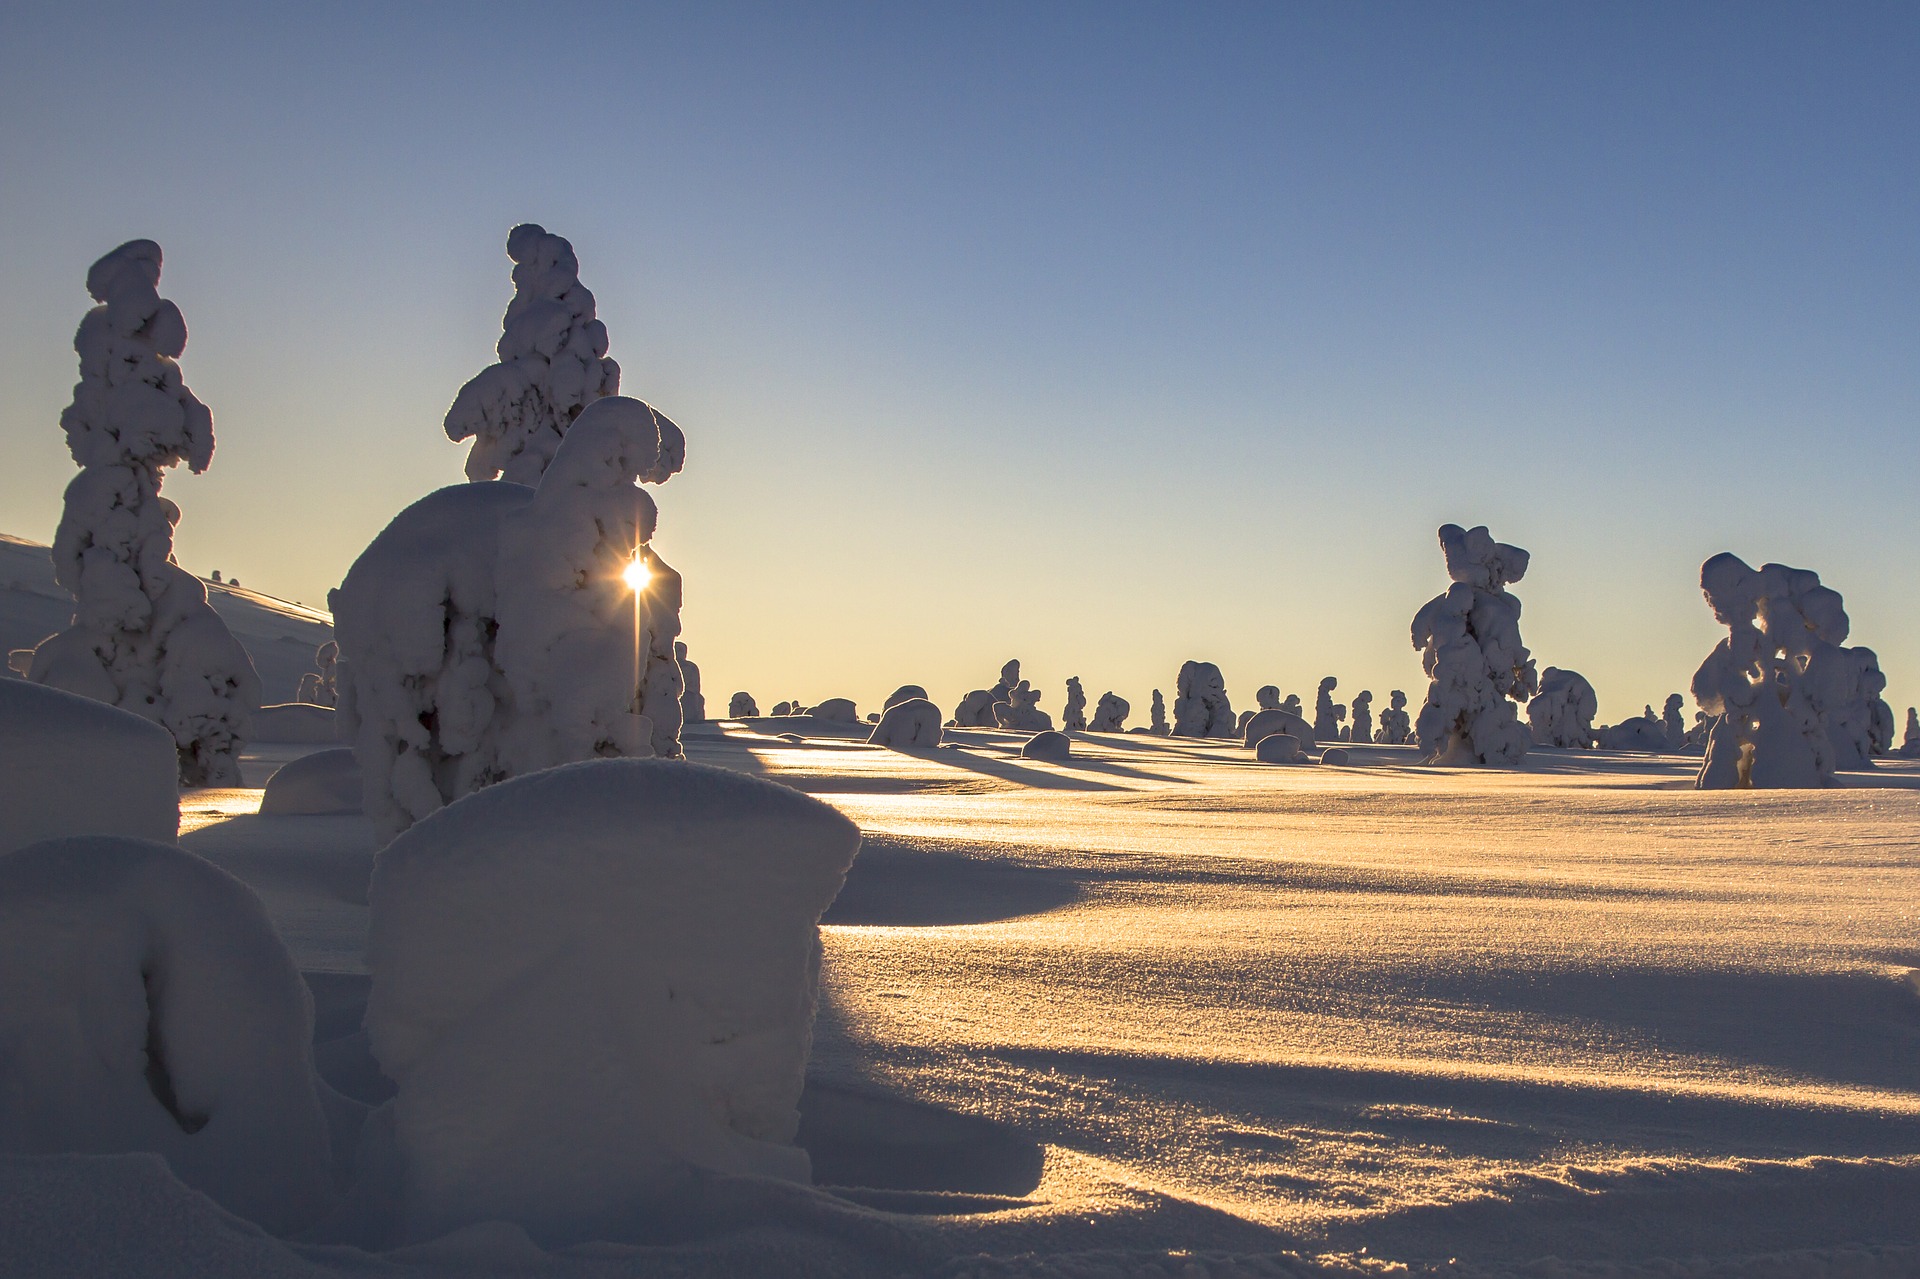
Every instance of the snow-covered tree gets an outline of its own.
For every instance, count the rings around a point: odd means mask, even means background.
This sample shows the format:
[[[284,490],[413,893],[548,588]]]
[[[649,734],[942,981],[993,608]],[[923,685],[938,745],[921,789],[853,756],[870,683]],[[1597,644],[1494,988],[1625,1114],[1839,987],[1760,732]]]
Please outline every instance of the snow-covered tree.
[[[673,643],[680,630],[681,579],[651,548],[658,509],[634,480],[658,473],[667,425],[647,404],[623,397],[605,397],[580,414],[536,489],[512,483],[462,485],[440,490],[409,506],[367,547],[331,598],[343,669],[341,711],[365,779],[367,815],[382,832],[392,835],[452,800],[497,781],[570,761],[616,756],[679,756],[683,682]]]
[[[1315,713],[1313,726],[1316,737],[1321,740],[1338,740],[1339,722],[1332,694],[1338,683],[1335,676],[1327,676],[1320,681],[1317,689]]]
[[[1355,743],[1371,742],[1373,734],[1373,719],[1371,710],[1373,695],[1369,690],[1363,690],[1353,698],[1351,723],[1347,739]]]
[[[1691,692],[1703,711],[1714,717],[1696,786],[1703,789],[1820,787],[1833,784],[1836,764],[1833,744],[1808,693],[1808,671],[1816,645],[1836,646],[1846,638],[1849,625],[1838,593],[1820,585],[1817,574],[1772,563],[1755,570],[1730,552],[1707,559],[1701,570],[1702,592],[1717,621],[1730,629],[1694,675]]]
[[[1661,720],[1669,751],[1678,752],[1685,748],[1687,737],[1687,727],[1682,714],[1684,700],[1681,694],[1673,693],[1668,696],[1664,704]]]
[[[338,646],[336,641],[329,640],[316,647],[315,660],[316,670],[302,675],[295,699],[300,702],[332,707],[337,704],[337,672]]]
[[[1188,661],[1182,665],[1177,677],[1173,734],[1187,737],[1233,737],[1238,727],[1238,721],[1231,708],[1222,674],[1216,664],[1210,662]]]
[[[1088,730],[1096,732],[1119,733],[1125,731],[1125,723],[1131,708],[1127,700],[1108,690],[1100,697]]]
[[[698,723],[706,720],[704,698],[700,684],[700,674],[698,666],[689,659],[687,645],[683,642],[675,642],[674,647],[675,658],[680,668],[683,686],[681,700],[683,723]]]
[[[1149,732],[1154,735],[1165,736],[1170,734],[1163,694],[1161,690],[1155,688],[1152,692],[1150,715],[1150,725]]]
[[[1902,743],[1898,753],[1904,757],[1920,756],[1920,708],[1908,707]]]
[[[1259,688],[1256,693],[1256,710],[1278,709],[1281,705],[1281,693],[1276,685],[1266,685]]]
[[[1597,711],[1597,696],[1589,681],[1575,671],[1549,666],[1540,675],[1537,695],[1528,702],[1526,709],[1532,740],[1537,745],[1567,748],[1591,748],[1594,743],[1593,719]]]
[[[759,710],[755,701],[749,693],[742,691],[733,693],[729,703],[729,719],[759,717]]]
[[[959,727],[995,728],[997,724],[994,706],[1008,704],[1011,690],[1020,683],[1020,664],[1017,658],[1004,663],[998,682],[992,688],[974,690],[965,695],[956,707],[951,723]]]
[[[101,258],[88,271],[86,290],[97,303],[84,317],[73,340],[82,376],[60,421],[80,474],[69,484],[52,551],[56,580],[75,597],[70,627],[38,645],[29,667],[29,679],[111,704],[162,724],[176,740],[183,786],[239,786],[239,756],[261,688],[252,661],[208,602],[205,585],[173,561],[173,531],[181,512],[160,491],[164,471],[184,461],[195,474],[207,470],[215,447],[211,413],[186,386],[177,363],[188,337],[180,309],[157,294],[163,254],[153,241],[135,239]]]
[[[620,369],[608,355],[608,332],[595,315],[595,297],[578,281],[579,265],[570,242],[531,222],[514,227],[506,241],[515,293],[505,312],[497,361],[463,386],[445,418],[445,433],[456,442],[474,438],[465,471],[475,481],[499,478],[534,485],[554,456],[567,429],[590,402],[618,392]]]
[[[1051,731],[1053,727],[1051,716],[1037,707],[1042,695],[1025,680],[1020,680],[1008,693],[1006,701],[993,703],[993,711],[997,728],[1010,731],[1037,732]]]
[[[1449,523],[1438,531],[1451,587],[1419,610],[1412,624],[1412,646],[1422,651],[1423,667],[1431,682],[1414,730],[1426,762],[1453,765],[1514,765],[1524,756],[1531,742],[1528,730],[1519,723],[1514,702],[1529,699],[1537,689],[1535,666],[1519,634],[1520,601],[1505,590],[1525,574],[1529,557],[1522,548],[1495,542],[1484,525],[1467,530]]]
[[[1381,744],[1400,745],[1407,744],[1411,736],[1411,718],[1407,710],[1408,699],[1404,691],[1395,689],[1390,692],[1390,705],[1380,713],[1380,726],[1375,735],[1375,740]]]
[[[1087,698],[1079,677],[1070,677],[1067,681],[1066,701],[1063,708],[1062,729],[1066,731],[1087,731],[1086,711]]]

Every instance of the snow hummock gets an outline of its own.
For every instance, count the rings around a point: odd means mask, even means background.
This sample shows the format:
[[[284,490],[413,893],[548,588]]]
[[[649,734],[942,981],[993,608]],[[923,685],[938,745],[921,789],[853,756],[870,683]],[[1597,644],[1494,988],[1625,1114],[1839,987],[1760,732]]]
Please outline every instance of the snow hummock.
[[[1422,651],[1423,669],[1431,681],[1414,732],[1427,762],[1449,765],[1516,765],[1527,753],[1531,735],[1518,719],[1513,702],[1531,697],[1537,690],[1535,666],[1519,635],[1520,601],[1505,590],[1525,575],[1529,557],[1523,549],[1494,541],[1484,525],[1467,530],[1449,523],[1438,530],[1451,588],[1421,608],[1412,623],[1412,646]]]
[[[166,727],[177,743],[179,779],[188,786],[238,786],[238,758],[261,687],[250,658],[208,603],[205,585],[173,562],[173,532],[181,511],[160,493],[164,471],[184,461],[196,475],[209,467],[215,446],[211,413],[184,384],[177,361],[187,342],[187,328],[178,307],[157,295],[163,255],[155,242],[135,239],[94,262],[85,282],[97,305],[85,315],[73,339],[82,377],[60,421],[79,473],[68,486],[52,552],[56,578],[75,598],[69,627],[37,645],[28,678],[137,713]]]
[[[1701,568],[1701,590],[1717,621],[1729,630],[1694,675],[1691,692],[1702,710],[1714,718],[1696,785],[1701,789],[1809,788],[1833,785],[1838,761],[1829,727],[1857,689],[1836,672],[1847,660],[1838,646],[1847,638],[1850,625],[1838,593],[1821,585],[1817,573],[1770,563],[1757,570],[1725,551],[1707,560]]]
[[[362,553],[331,597],[342,658],[342,738],[353,742],[366,779],[366,812],[378,832],[392,834],[456,798],[499,780],[582,758],[680,754],[682,680],[672,644],[680,629],[681,580],[650,546],[658,514],[653,499],[633,482],[657,465],[663,438],[662,419],[641,401],[612,395],[595,401],[576,419],[537,488],[506,482],[452,486],[432,493],[401,512]],[[650,575],[637,594],[622,576],[637,559]]]
[[[282,1232],[311,1224],[333,1206],[334,1185],[329,1132],[312,1066],[313,1010],[306,986],[253,891],[225,871],[171,844],[106,835],[45,841],[0,856],[0,1153],[21,1154],[152,1152],[164,1157],[177,1177],[243,1218]]]
[[[1598,748],[1607,750],[1665,753],[1669,748],[1666,730],[1660,718],[1652,714],[1650,706],[1643,715],[1629,718],[1617,724],[1599,727],[1594,731],[1592,741]]]
[[[1288,764],[1302,762],[1301,741],[1297,736],[1282,732],[1273,732],[1261,737],[1253,745],[1256,760],[1261,763]]]
[[[728,715],[730,719],[737,719],[758,717],[760,713],[756,702],[749,693],[741,691],[733,693],[729,702]]]
[[[1576,671],[1550,666],[1540,674],[1537,693],[1527,704],[1526,710],[1532,741],[1539,746],[1570,748],[1588,748],[1594,744],[1593,718],[1597,711],[1597,696],[1590,682]]]
[[[1087,697],[1079,677],[1070,677],[1066,684],[1066,698],[1062,714],[1062,729],[1066,731],[1087,731],[1088,727],[1086,713]]]
[[[393,1130],[401,1158],[403,1234],[424,1239],[471,1222],[513,1221],[544,1241],[615,1237],[648,1207],[690,1191],[692,1169],[809,1181],[809,1157],[793,1145],[822,955],[817,920],[836,895],[861,841],[857,827],[825,804],[776,784],[706,766],[661,760],[600,760],[519,777],[458,801],[411,828],[378,854],[370,890],[372,991],[365,1022],[380,1068],[397,1085]]]
[[[338,714],[333,707],[303,701],[262,706],[253,715],[253,735],[258,741],[268,743],[331,743],[338,740]]]
[[[1022,744],[1020,752],[1022,758],[1056,761],[1070,758],[1072,753],[1072,740],[1065,732],[1048,730],[1037,733]]]
[[[1007,701],[993,703],[992,709],[997,727],[1004,730],[1035,733],[1053,730],[1052,716],[1037,707],[1042,694],[1025,680],[1021,680],[1007,692]]]
[[[1088,731],[1114,733],[1124,732],[1126,720],[1132,707],[1128,701],[1110,690],[1102,694],[1097,704],[1092,718],[1088,726]]]
[[[574,420],[594,401],[619,392],[620,367],[608,355],[607,329],[596,317],[594,296],[579,280],[579,264],[569,241],[529,222],[513,228],[506,241],[515,293],[503,317],[503,331],[496,348],[499,359],[463,386],[445,417],[446,435],[455,442],[474,438],[465,469],[471,481],[501,478],[520,484],[536,485]]]
[[[852,699],[835,697],[827,699],[816,705],[807,708],[806,713],[814,718],[830,722],[853,724],[860,721],[856,703]]]
[[[60,836],[113,835],[164,842],[175,839],[179,817],[178,762],[173,737],[152,721],[88,698],[10,678],[0,680],[0,800],[0,853]]]
[[[1258,710],[1247,720],[1242,732],[1243,745],[1255,748],[1268,736],[1279,734],[1290,735],[1294,740],[1298,749],[1312,749],[1317,743],[1317,737],[1311,726],[1300,716],[1282,707]]]
[[[1204,738],[1233,736],[1238,726],[1227,695],[1224,679],[1218,666],[1211,662],[1189,661],[1183,664],[1177,676],[1172,735]]]
[[[360,813],[363,801],[363,786],[360,772],[352,750],[342,747],[313,752],[292,760],[275,771],[266,781],[259,809],[262,816],[335,815]]]
[[[898,750],[929,749],[940,745],[943,735],[941,711],[934,703],[922,697],[889,702],[867,740],[872,744]]]

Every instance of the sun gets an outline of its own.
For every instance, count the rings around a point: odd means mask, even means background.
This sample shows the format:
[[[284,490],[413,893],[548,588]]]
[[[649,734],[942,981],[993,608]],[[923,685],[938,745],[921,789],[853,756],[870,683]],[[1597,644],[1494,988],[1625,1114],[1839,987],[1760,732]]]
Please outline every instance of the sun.
[[[640,553],[636,552],[635,556],[623,570],[621,576],[624,581],[636,594],[644,591],[649,584],[653,575],[650,566]]]

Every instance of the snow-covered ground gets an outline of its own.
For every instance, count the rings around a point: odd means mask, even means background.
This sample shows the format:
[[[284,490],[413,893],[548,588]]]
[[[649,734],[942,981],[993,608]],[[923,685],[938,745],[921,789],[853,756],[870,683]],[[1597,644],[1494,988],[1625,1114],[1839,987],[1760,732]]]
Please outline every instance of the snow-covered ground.
[[[1020,760],[1021,734],[950,729],[947,747],[908,754],[864,745],[864,726],[768,719],[688,727],[687,755],[812,792],[860,824],[867,842],[826,922],[821,1004],[801,1126],[818,1188],[715,1179],[703,1214],[636,1226],[632,1239],[544,1254],[513,1226],[484,1226],[378,1257],[325,1242],[281,1243],[219,1212],[146,1158],[0,1160],[0,1256],[6,1273],[155,1273],[210,1275],[623,1274],[1369,1274],[1393,1261],[1452,1274],[1507,1273],[1548,1256],[1579,1264],[1526,1274],[1912,1274],[1920,1271],[1920,764],[1890,761],[1827,792],[1697,792],[1694,759],[1535,750],[1517,772],[1416,768],[1412,748],[1354,747],[1351,767],[1257,765],[1242,745],[1079,734],[1066,761]],[[184,795],[181,841],[253,885],[315,992],[320,1072],[342,1091],[372,1102],[387,1094],[360,1030],[372,830],[358,817],[259,817],[258,789]],[[251,786],[300,746],[249,761]]]
[[[260,677],[263,702],[269,704],[293,701],[302,675],[314,669],[314,649],[332,637],[330,618],[325,612],[247,589],[206,581],[209,602],[249,654]],[[56,583],[47,545],[0,532],[0,646],[7,650],[31,647],[67,626],[74,609],[73,597]]]

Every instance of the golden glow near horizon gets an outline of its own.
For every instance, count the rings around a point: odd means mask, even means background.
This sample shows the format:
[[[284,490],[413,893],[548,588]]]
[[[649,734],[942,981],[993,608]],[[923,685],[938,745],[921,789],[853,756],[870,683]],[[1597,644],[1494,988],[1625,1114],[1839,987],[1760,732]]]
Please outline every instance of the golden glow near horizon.
[[[622,579],[637,594],[643,592],[649,584],[653,575],[651,569],[642,552],[636,551],[634,557],[621,573]]]

